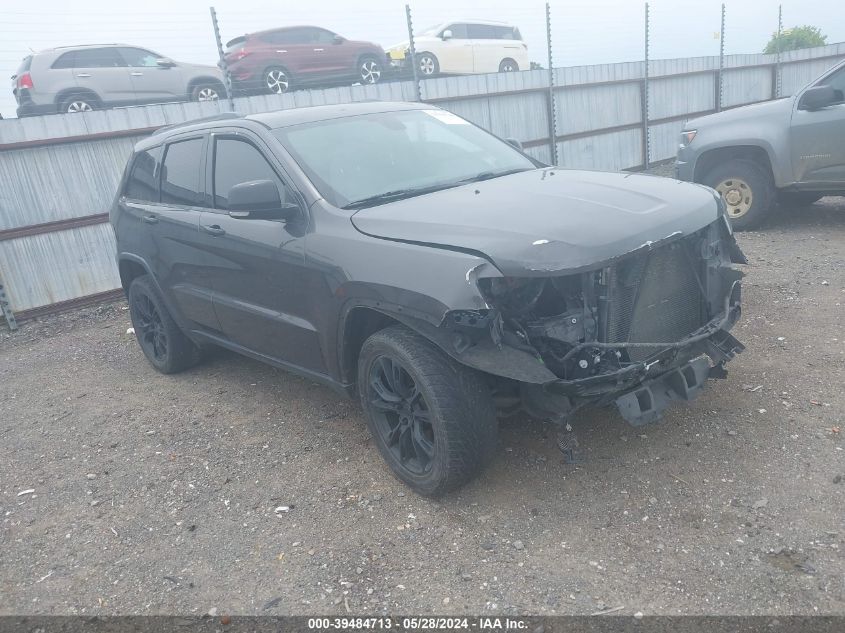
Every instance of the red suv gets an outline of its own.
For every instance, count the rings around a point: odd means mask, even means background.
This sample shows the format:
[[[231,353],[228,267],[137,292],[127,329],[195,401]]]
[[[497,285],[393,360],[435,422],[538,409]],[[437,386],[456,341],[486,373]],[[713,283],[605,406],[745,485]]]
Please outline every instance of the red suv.
[[[367,84],[377,83],[382,77],[387,61],[386,53],[379,45],[369,42],[347,40],[343,37],[326,29],[310,26],[297,26],[263,31],[238,37],[228,42],[225,57],[231,76],[234,89],[240,92],[266,92],[280,94],[307,84],[327,83],[350,80]]]

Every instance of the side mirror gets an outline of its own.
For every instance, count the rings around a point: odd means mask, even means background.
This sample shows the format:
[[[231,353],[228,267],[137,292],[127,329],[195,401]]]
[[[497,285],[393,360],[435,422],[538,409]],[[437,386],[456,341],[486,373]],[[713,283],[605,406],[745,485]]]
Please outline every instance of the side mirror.
[[[234,218],[243,219],[274,219],[291,220],[298,214],[299,210],[298,204],[282,203],[278,188],[272,180],[254,180],[234,185],[228,192],[229,215]]]
[[[798,109],[805,110],[817,110],[832,104],[837,101],[835,89],[828,85],[823,85],[810,88],[805,91],[799,100]]]
[[[513,138],[509,138],[505,139],[505,141],[517,149],[521,151],[523,151],[523,146],[521,142],[517,139]]]
[[[451,29],[447,29],[442,32],[441,37],[444,41],[448,40],[453,38],[453,33]]]
[[[160,58],[156,60],[156,65],[163,68],[170,68],[176,66],[175,62],[168,58]]]
[[[337,45],[345,42],[345,38],[340,35],[336,34],[333,39],[333,44]]]

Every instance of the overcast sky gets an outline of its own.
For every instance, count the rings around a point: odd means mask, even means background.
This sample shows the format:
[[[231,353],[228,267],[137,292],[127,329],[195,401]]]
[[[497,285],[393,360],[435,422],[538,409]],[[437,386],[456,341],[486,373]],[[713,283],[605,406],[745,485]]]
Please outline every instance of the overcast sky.
[[[15,105],[8,79],[29,51],[64,45],[115,42],[139,45],[180,61],[214,64],[218,60],[209,13],[209,0],[147,0],[125,4],[117,0],[0,0],[0,81],[6,82],[0,93],[0,113],[7,117],[14,116]],[[370,40],[387,47],[407,38],[403,0],[214,0],[224,41],[246,32],[287,25],[310,24],[323,26],[352,39]],[[631,0],[555,0],[551,1],[554,65],[563,66],[638,60],[643,58],[644,3]],[[720,1],[709,0],[651,0],[652,59],[719,54]],[[510,22],[519,27],[528,45],[531,59],[546,64],[545,3],[532,0],[488,0],[479,3],[466,0],[411,0],[415,26],[419,28],[456,18],[486,18]],[[735,0],[727,2],[726,53],[760,52],[777,25],[778,0]],[[831,42],[845,41],[845,13],[839,0],[795,0],[784,4],[784,26],[807,24],[819,26]]]

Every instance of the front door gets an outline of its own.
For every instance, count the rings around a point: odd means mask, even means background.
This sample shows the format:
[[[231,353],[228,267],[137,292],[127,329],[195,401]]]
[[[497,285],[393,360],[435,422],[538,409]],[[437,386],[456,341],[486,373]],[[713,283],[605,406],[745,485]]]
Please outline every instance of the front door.
[[[444,28],[440,33],[441,41],[432,46],[432,52],[437,56],[441,73],[473,73],[473,54],[472,43],[467,34],[467,25],[463,23],[454,23]],[[447,31],[451,31],[451,37],[442,38]]]
[[[183,100],[187,98],[187,86],[184,80],[182,71],[176,64],[162,66],[157,63],[159,56],[153,52],[143,49],[131,47],[121,47],[119,51],[129,67],[129,71],[138,103],[145,103]]]
[[[795,109],[790,132],[791,137],[793,166],[796,182],[817,188],[841,189],[845,184],[845,66],[817,82],[815,86],[830,85],[837,93],[837,103],[815,111]]]
[[[210,261],[214,262],[214,305],[223,334],[234,343],[271,359],[319,373],[325,373],[316,327],[311,321],[312,298],[308,287],[309,273],[305,266],[304,237],[307,220],[306,211],[296,220],[288,221],[229,217],[227,195],[234,185],[253,180],[270,180],[276,182],[282,201],[296,203],[299,199],[279,170],[272,166],[264,143],[255,136],[239,133],[212,135],[212,160],[208,170],[214,209],[203,212],[200,223]]]

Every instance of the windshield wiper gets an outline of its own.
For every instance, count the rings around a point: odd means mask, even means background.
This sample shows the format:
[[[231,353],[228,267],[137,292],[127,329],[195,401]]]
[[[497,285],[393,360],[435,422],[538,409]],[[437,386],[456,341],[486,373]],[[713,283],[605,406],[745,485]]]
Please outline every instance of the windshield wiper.
[[[497,172],[489,171],[482,172],[474,176],[462,179],[458,182],[461,184],[484,181],[516,173],[530,170],[532,168],[516,168]]]
[[[462,183],[447,183],[424,187],[399,189],[385,192],[354,201],[342,207],[344,209],[358,209],[366,207],[404,199],[435,192],[457,186]]]

